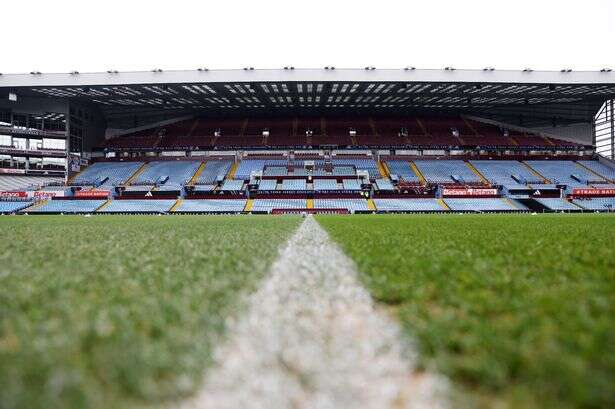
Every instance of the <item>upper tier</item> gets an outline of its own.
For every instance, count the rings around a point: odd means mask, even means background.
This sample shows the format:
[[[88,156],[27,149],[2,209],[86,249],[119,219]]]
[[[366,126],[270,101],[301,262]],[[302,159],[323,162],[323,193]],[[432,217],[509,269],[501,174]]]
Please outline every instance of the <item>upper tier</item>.
[[[497,126],[460,117],[417,117],[379,118],[337,118],[313,117],[309,118],[289,118],[261,119],[245,118],[231,120],[227,119],[193,118],[116,137],[106,141],[104,147],[113,150],[148,149],[166,150],[185,149],[237,149],[343,147],[448,148],[452,147],[465,148],[546,149],[581,149],[584,145],[539,135],[504,129]]]

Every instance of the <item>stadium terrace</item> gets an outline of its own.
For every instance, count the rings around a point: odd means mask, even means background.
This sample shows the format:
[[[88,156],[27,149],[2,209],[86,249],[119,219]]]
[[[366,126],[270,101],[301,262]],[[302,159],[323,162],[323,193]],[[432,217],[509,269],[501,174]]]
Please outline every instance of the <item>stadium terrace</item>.
[[[612,211],[615,204],[615,125],[614,121],[615,73],[605,69],[597,72],[464,70],[385,69],[305,69],[257,70],[249,68],[234,70],[163,71],[50,74],[36,72],[0,75],[0,212],[4,214],[136,213],[203,214],[359,213],[544,212]]]

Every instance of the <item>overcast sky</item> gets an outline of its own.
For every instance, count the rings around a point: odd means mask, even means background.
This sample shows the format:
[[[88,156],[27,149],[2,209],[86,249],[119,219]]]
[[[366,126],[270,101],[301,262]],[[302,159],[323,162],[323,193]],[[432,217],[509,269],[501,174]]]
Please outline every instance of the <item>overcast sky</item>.
[[[50,72],[125,70],[219,68],[278,68],[289,65],[299,68],[312,68],[330,65],[340,68],[375,66],[379,68],[401,68],[408,65],[423,68],[480,68],[491,66],[501,69],[560,69],[566,67],[578,70],[615,67],[615,0],[438,0],[422,1],[370,0],[285,0],[162,1],[128,0],[2,0],[0,73],[28,72],[35,70]]]

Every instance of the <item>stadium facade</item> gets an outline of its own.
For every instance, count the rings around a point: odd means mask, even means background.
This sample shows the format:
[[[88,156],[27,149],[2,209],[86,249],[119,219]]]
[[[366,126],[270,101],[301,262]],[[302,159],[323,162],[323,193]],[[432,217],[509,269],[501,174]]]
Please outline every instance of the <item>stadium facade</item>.
[[[427,212],[610,211],[615,203],[615,121],[613,116],[615,73],[608,69],[593,72],[517,70],[459,70],[449,67],[442,70],[347,68],[256,70],[248,67],[237,70],[164,71],[45,74],[37,72],[0,75],[0,213],[146,213]]]

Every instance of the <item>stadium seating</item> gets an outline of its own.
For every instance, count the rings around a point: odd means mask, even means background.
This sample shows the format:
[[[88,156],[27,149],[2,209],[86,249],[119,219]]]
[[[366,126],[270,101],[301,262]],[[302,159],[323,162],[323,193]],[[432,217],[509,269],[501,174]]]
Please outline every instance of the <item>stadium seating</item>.
[[[223,182],[223,183],[220,189],[220,190],[225,191],[241,191],[243,190],[244,182],[243,180],[234,180],[228,179]]]
[[[307,190],[306,181],[307,180],[301,179],[284,179],[281,184],[279,188],[279,190],[286,191],[303,191]]]
[[[237,213],[242,211],[245,207],[247,200],[243,199],[210,199],[206,200],[183,200],[180,204],[174,211],[176,213]]]
[[[597,161],[582,160],[578,162],[585,167],[588,168],[599,175],[612,182],[615,182],[615,168],[606,165]]]
[[[354,167],[350,166],[334,166],[332,169],[332,175],[337,176],[354,176],[356,175],[356,171]]]
[[[32,210],[28,210],[28,212],[41,213],[92,213],[106,202],[106,200],[50,200],[41,206]]]
[[[337,181],[332,179],[315,179],[313,182],[313,187],[314,191],[335,191],[340,190]]]
[[[174,204],[176,200],[165,200],[153,199],[151,200],[113,200],[106,206],[98,211],[102,213],[167,213]]]
[[[369,210],[366,199],[314,199],[313,204],[315,209],[346,209],[353,213],[356,211],[367,211]]]
[[[534,200],[542,205],[548,209],[556,211],[577,211],[581,209],[565,199],[559,198],[535,198]]]
[[[277,166],[269,166],[264,169],[263,174],[265,176],[287,176],[288,174],[288,168],[284,166],[285,167]]]
[[[380,177],[380,172],[377,164],[375,160],[371,158],[343,158],[338,155],[332,161],[334,167],[351,166],[358,170],[364,170],[368,171],[370,177]]]
[[[606,180],[582,167],[572,161],[554,160],[539,161],[535,160],[529,160],[531,161],[526,161],[532,168],[551,181],[551,183],[562,184],[573,187],[578,187],[587,186],[587,182],[593,182],[597,181],[602,182],[606,182]],[[578,176],[581,181],[577,180],[572,177],[573,175]]]
[[[427,182],[436,184],[441,183],[447,184],[450,183],[456,183],[454,177],[458,178],[459,183],[478,183],[482,181],[467,165],[463,160],[416,160],[415,163],[427,181]]]
[[[373,200],[375,206],[378,211],[393,212],[441,212],[445,210],[438,202],[436,199],[379,199],[377,198]]]
[[[198,177],[195,184],[202,184],[206,185],[213,184],[219,179],[225,177],[227,173],[228,173],[232,166],[232,161],[226,160],[208,160],[205,164],[205,166],[202,172]]]
[[[162,177],[169,177],[165,184],[174,185],[184,185],[192,178],[202,162],[196,161],[154,161],[147,164],[144,169],[132,183],[133,184],[157,184]]]
[[[4,176],[0,176],[0,191],[12,191],[35,190],[41,186],[51,183],[59,184],[64,182],[63,178],[51,177],[29,176],[16,176],[10,175]]]
[[[611,211],[615,210],[615,197],[606,197],[602,198],[575,199],[572,202],[584,209],[594,211]]]
[[[513,204],[505,199],[499,198],[479,198],[475,199],[463,198],[448,198],[443,200],[452,211],[508,211],[527,210],[520,204]]]
[[[517,149],[536,149],[575,148],[581,145],[558,139],[510,130],[507,137],[498,126],[456,116],[446,117],[408,117],[404,118],[364,117],[342,118],[338,117],[282,118],[261,119],[256,118],[218,119],[211,118],[189,119],[161,127],[156,127],[113,138],[105,142],[108,150],[135,149],[235,149],[273,147],[280,148],[334,146],[344,147],[352,145],[364,147],[394,147],[415,146],[427,148],[432,147],[493,147]],[[266,129],[269,135],[263,134]]]
[[[473,160],[469,162],[488,180],[493,184],[500,185],[510,188],[524,187],[524,183],[535,184],[544,183],[543,179],[532,173],[528,167],[517,161],[507,160]],[[514,177],[520,180],[519,182],[515,181]]]
[[[387,179],[380,178],[375,180],[375,183],[377,190],[382,191],[394,191],[394,187],[390,180],[388,179]]]
[[[303,209],[307,208],[307,203],[306,199],[255,199],[253,203],[252,212],[266,212],[271,213],[272,210],[277,209]]]
[[[408,161],[398,160],[387,160],[386,163],[387,166],[391,175],[397,175],[402,181],[414,183],[419,183],[419,179],[410,166],[410,164]]]
[[[74,178],[72,182],[73,185],[97,185],[101,181],[107,179],[102,185],[108,187],[124,184],[143,164],[142,162],[96,162],[85,169]]]
[[[343,184],[343,189],[347,191],[357,191],[361,190],[361,186],[360,182],[356,179],[344,179],[342,180]]]
[[[243,159],[239,164],[235,173],[235,178],[247,180],[250,176],[252,172],[259,171],[263,171],[266,166],[286,166],[288,162],[287,160],[275,159],[268,159],[264,160],[260,159]]]
[[[0,201],[0,214],[11,214],[31,206],[33,202],[29,201]]]
[[[277,181],[272,179],[264,179],[259,182],[258,186],[258,190],[267,191],[271,191],[275,190],[277,185]]]

